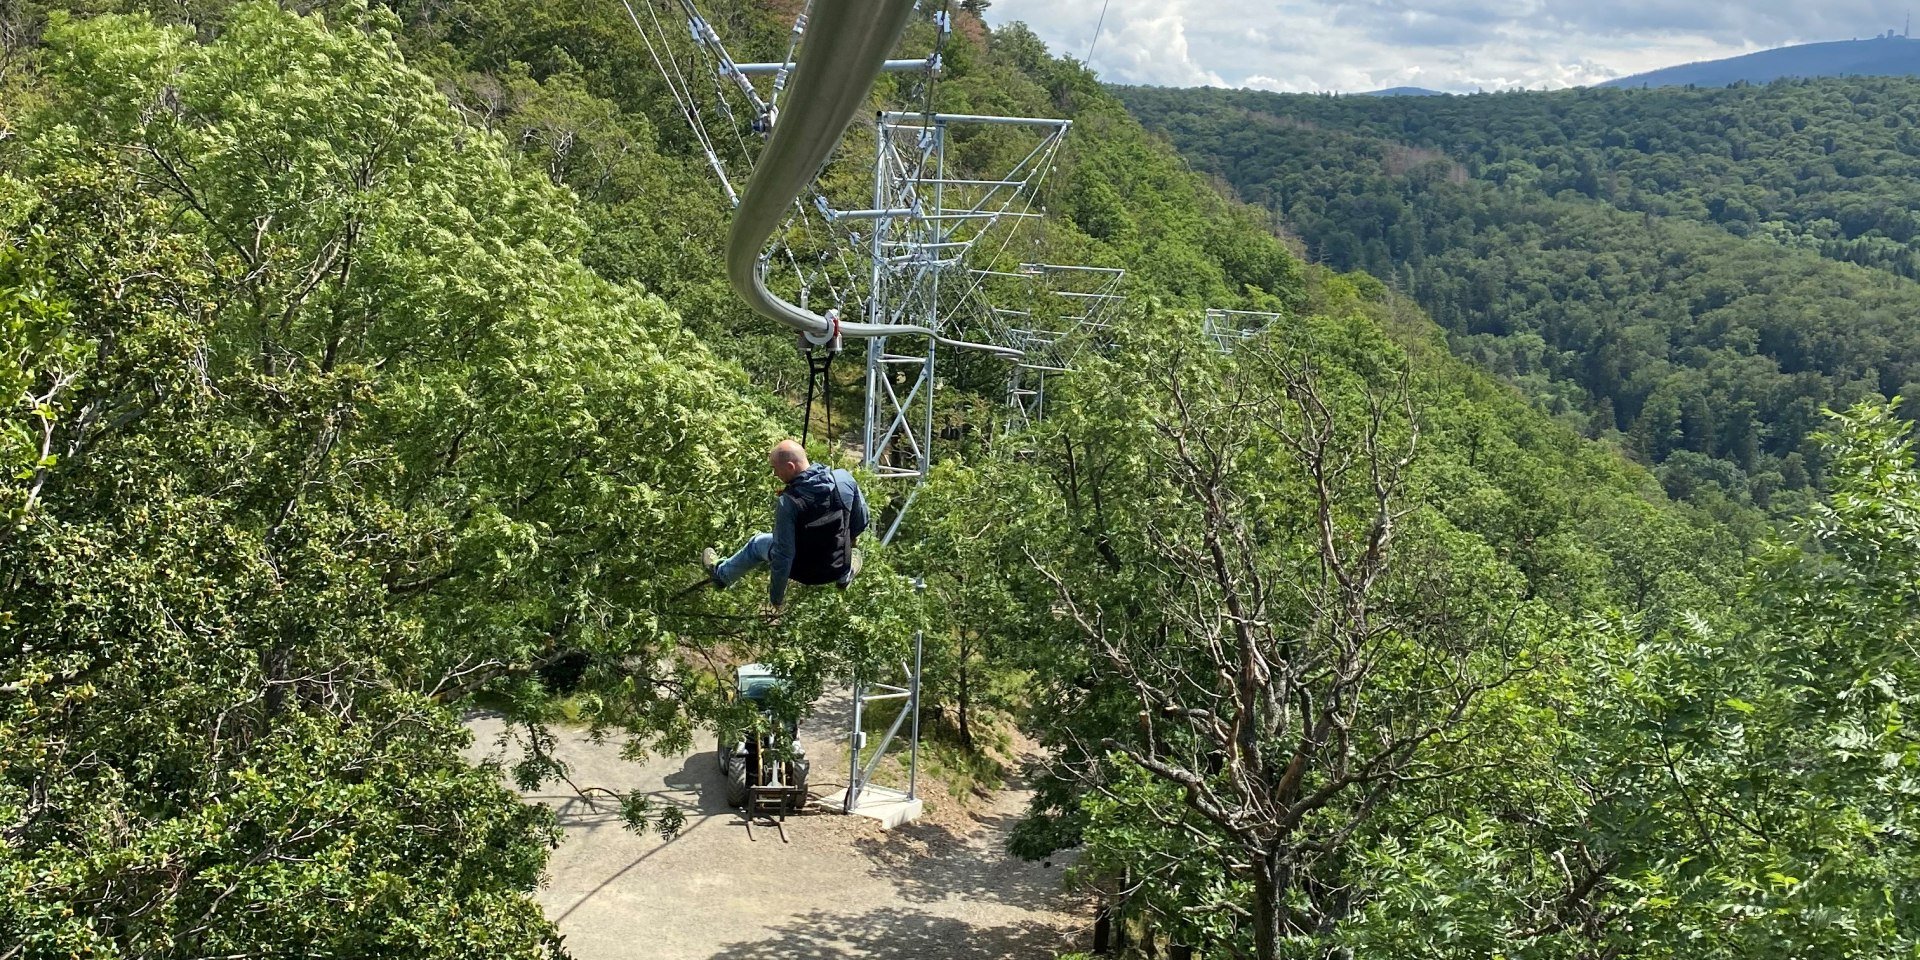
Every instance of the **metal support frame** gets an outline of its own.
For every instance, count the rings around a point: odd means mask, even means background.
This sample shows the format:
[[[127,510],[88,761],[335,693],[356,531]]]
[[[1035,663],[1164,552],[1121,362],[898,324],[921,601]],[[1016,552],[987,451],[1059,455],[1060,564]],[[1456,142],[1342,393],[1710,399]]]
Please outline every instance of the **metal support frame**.
[[[913,639],[913,659],[911,668],[901,663],[904,685],[855,680],[853,687],[853,712],[849,742],[849,776],[844,809],[848,813],[853,813],[863,798],[873,795],[892,800],[912,800],[917,798],[917,764],[920,727],[920,697],[923,662],[924,631],[915,631]],[[873,784],[873,776],[886,756],[901,727],[911,719],[909,739],[908,781],[906,791]],[[868,760],[863,764],[860,755],[865,745],[863,723],[866,704],[902,699],[907,701]],[[924,581],[916,581],[916,591],[924,590]]]
[[[891,59],[883,61],[880,69],[885,72],[924,72],[938,67],[938,63],[932,57],[918,59]],[[730,65],[733,71],[743,75],[755,75],[776,74],[784,70],[790,70],[795,65],[790,62],[770,63],[735,63]]]
[[[893,325],[944,332],[949,302],[961,299],[977,285],[975,276],[962,265],[974,246],[1002,220],[1014,221],[1035,215],[1014,205],[1031,202],[1028,185],[1048,164],[1071,123],[1067,120],[889,112],[878,115],[871,208],[829,216],[870,218],[875,228],[868,239],[871,270],[867,325],[878,330]],[[890,542],[932,465],[939,336],[913,339],[911,348],[895,347],[897,337],[877,336],[868,341],[863,463],[877,480],[908,482],[911,486],[880,540]],[[948,126],[958,123],[1032,127],[1039,135],[1032,149],[1002,177],[968,180],[947,176]],[[960,283],[942,282],[951,272]]]
[[[1281,313],[1208,308],[1205,313],[1203,324],[1203,333],[1214,341],[1217,349],[1223,353],[1229,353],[1240,343],[1257,335],[1271,325],[1285,317]]]
[[[976,242],[1002,221],[1017,223],[1034,218],[1030,186],[1046,169],[1072,121],[1064,119],[889,111],[876,114],[873,204],[863,209],[837,210],[813,185],[882,72],[924,72],[930,85],[942,70],[941,51],[952,25],[946,13],[937,14],[934,50],[923,58],[888,59],[916,5],[914,0],[814,0],[794,25],[782,62],[736,61],[692,0],[676,0],[688,23],[689,37],[716,69],[720,114],[734,116],[726,101],[732,95],[747,102],[755,131],[767,134],[744,190],[735,191],[708,140],[698,112],[681,104],[736,207],[725,250],[729,283],[752,310],[798,331],[810,345],[836,338],[868,339],[862,463],[880,480],[906,480],[911,486],[880,539],[889,543],[932,464],[937,353],[940,344],[1017,358],[1019,351],[1000,344],[953,340],[944,331],[942,299],[962,300],[941,277],[964,262]],[[817,210],[829,227],[871,224],[871,237],[850,236],[871,260],[866,317],[857,319],[810,310],[804,278],[796,304],[768,287],[769,243],[799,214],[804,217]],[[946,170],[947,131],[952,124],[1030,128],[1037,134],[1033,148],[999,177],[951,177]],[[774,82],[764,98],[751,78],[771,74]],[[629,16],[645,37],[648,31],[629,5]],[[912,348],[893,345],[902,337],[915,337]],[[780,107],[789,74],[793,92]],[[837,305],[849,302],[834,290]]]
[[[1016,434],[1044,417],[1047,375],[1072,370],[1078,352],[1110,325],[1110,312],[1126,299],[1120,291],[1125,269],[1076,265],[1022,263],[1016,271],[970,270],[977,281],[996,284],[1000,300],[1015,299],[1025,308],[999,307],[983,303],[987,339],[1023,351],[1011,369],[1008,386],[1006,430]]]
[[[1048,371],[1044,368],[1016,364],[1011,373],[1009,380],[1007,429],[1011,434],[1023,431],[1045,417],[1045,390]]]

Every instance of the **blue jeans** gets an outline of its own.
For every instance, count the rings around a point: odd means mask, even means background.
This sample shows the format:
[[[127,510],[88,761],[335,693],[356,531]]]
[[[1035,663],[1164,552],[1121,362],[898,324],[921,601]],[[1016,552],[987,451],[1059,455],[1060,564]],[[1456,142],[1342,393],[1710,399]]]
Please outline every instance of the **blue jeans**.
[[[767,563],[775,538],[769,533],[759,533],[750,538],[738,552],[718,564],[713,571],[713,580],[722,588],[730,587],[754,568]],[[852,576],[851,571],[838,582],[843,589],[851,582]]]
[[[752,569],[767,562],[773,543],[773,535],[766,533],[761,533],[752,537],[737,553],[718,564],[712,576],[721,587],[731,586]]]

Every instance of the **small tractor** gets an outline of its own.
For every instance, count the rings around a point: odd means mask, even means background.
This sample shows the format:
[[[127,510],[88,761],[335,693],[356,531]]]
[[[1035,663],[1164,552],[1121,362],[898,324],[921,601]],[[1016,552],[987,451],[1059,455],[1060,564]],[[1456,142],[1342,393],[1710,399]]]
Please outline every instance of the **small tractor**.
[[[759,717],[748,730],[722,731],[719,738],[719,763],[726,780],[726,798],[729,806],[743,809],[748,817],[781,815],[800,812],[808,801],[807,785],[810,765],[797,741],[797,721],[775,718],[769,700],[785,683],[761,664],[749,664],[736,668],[736,696],[752,704]]]

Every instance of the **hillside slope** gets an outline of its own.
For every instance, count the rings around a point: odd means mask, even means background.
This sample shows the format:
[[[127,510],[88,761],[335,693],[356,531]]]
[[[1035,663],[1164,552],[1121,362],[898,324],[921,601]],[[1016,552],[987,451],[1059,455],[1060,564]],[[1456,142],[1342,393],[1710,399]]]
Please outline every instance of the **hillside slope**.
[[[1234,110],[1400,145],[1441,152],[1459,162],[1469,177],[1554,197],[1569,194],[1635,212],[1712,224],[1737,236],[1763,239],[1910,277],[1920,275],[1920,119],[1907,106],[1920,96],[1920,80],[1905,78],[1798,80],[1714,90],[1635,90],[1583,89],[1427,98],[1312,97],[1251,91],[1123,89],[1122,96],[1158,126],[1183,113],[1214,115]],[[1202,151],[1225,159],[1250,156],[1244,145]],[[1240,135],[1230,129],[1221,132],[1228,141]]]
[[[1607,81],[1597,86],[1624,88],[1653,88],[1671,86],[1724,86],[1739,83],[1762,84],[1785,78],[1908,76],[1920,74],[1920,42],[1904,37],[1895,36],[1856,40],[1799,44],[1716,60],[1687,63]]]
[[[1820,407],[1920,390],[1920,285],[1901,275],[1832,262],[1785,231],[1820,228],[1817,221],[1783,221],[1780,233],[1758,231],[1747,221],[1709,227],[1709,212],[1734,209],[1732,195],[1769,197],[1770,217],[1800,217],[1839,206],[1903,216],[1866,189],[1892,180],[1858,169],[1859,180],[1814,180],[1801,192],[1767,187],[1792,173],[1784,158],[1798,148],[1756,139],[1753,151],[1712,158],[1713,131],[1735,123],[1788,123],[1795,104],[1858,101],[1853,124],[1830,114],[1818,128],[1858,142],[1878,140],[1888,127],[1869,118],[1897,110],[1883,81],[1852,88],[1825,82],[1711,96],[1604,91],[1389,102],[1129,88],[1121,93],[1144,120],[1166,131],[1194,162],[1270,209],[1329,265],[1391,277],[1447,327],[1455,349],[1528,389],[1542,405],[1601,437],[1619,431],[1628,450],[1661,469],[1671,493],[1771,500],[1777,491],[1802,488],[1817,475],[1819,454],[1810,441]],[[1893,170],[1915,155],[1889,151]]]

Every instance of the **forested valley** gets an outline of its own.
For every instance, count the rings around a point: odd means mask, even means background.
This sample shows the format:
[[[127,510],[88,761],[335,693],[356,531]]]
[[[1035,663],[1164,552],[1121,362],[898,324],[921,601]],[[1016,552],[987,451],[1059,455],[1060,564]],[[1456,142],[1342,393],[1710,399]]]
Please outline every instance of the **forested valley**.
[[[1615,443],[1657,470],[1675,497],[1748,503],[1786,515],[1802,511],[1821,471],[1820,410],[1874,396],[1914,395],[1919,345],[1910,318],[1920,312],[1920,284],[1915,284],[1916,83],[1908,78],[1791,80],[1721,89],[1584,90],[1434,98],[1281,96],[1251,92],[1130,89],[1121,94],[1149,125],[1167,131],[1197,165],[1270,211],[1306,244],[1312,258],[1342,270],[1367,270],[1418,301],[1448,332],[1455,350],[1519,386],[1567,425]]]
[[[1899,405],[1913,336],[1894,171],[1834,166],[1824,201],[1755,203],[1748,236],[1732,232],[1694,170],[1658,193],[1619,164],[1620,206],[1549,190],[1574,162],[1492,144],[1510,184],[1467,146],[1336,118],[1260,111],[1225,94],[1110,90],[1017,24],[991,29],[962,8],[934,98],[942,110],[1070,117],[1075,126],[1040,196],[1049,222],[1000,256],[1127,268],[1128,301],[1099,344],[1049,386],[1047,418],[1007,433],[1004,362],[976,355],[953,364],[938,395],[939,458],[891,547],[870,550],[852,589],[802,592],[775,619],[750,591],[686,593],[699,550],[765,526],[767,445],[800,429],[807,370],[791,338],[734,300],[721,267],[729,207],[619,3],[325,1],[292,9],[265,2],[0,6],[0,804],[0,957],[566,957],[562,931],[531,898],[560,831],[551,810],[516,793],[568,781],[543,732],[565,725],[626,737],[631,756],[680,749],[734,711],[720,666],[758,660],[790,678],[793,710],[927,635],[927,738],[971,750],[965,717],[997,711],[1045,746],[1016,853],[1078,855],[1070,878],[1124,928],[1216,958],[1912,957],[1920,948],[1913,628],[1920,570],[1920,474]],[[740,50],[777,62],[794,6],[734,0],[706,7]],[[463,717],[484,706],[536,746],[510,769],[470,763]],[[1865,85],[1857,150],[1901,153],[1898,95]],[[848,463],[859,372],[841,368],[833,435],[813,434],[816,458]],[[1266,311],[1282,319],[1224,351],[1202,328],[1205,307]],[[638,792],[620,801],[630,829],[675,833],[686,812]],[[1016,146],[987,133],[954,151],[983,170]],[[1715,191],[1760,184],[1731,159]],[[926,46],[931,10],[916,13],[903,46]],[[1863,192],[1880,219],[1833,217]],[[1743,156],[1785,165],[1757,133]],[[1292,254],[1276,225],[1300,232],[1312,256]],[[1186,160],[1126,111],[1171,131]]]

